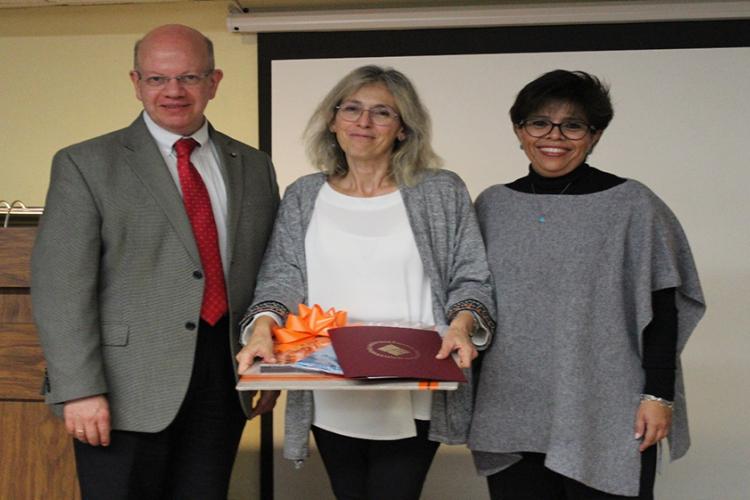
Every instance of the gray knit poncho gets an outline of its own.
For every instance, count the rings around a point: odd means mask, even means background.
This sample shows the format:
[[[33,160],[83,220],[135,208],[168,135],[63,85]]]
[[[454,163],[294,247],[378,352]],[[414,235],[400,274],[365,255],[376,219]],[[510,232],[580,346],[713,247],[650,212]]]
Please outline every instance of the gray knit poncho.
[[[652,318],[651,291],[675,287],[679,322],[678,353],[705,311],[704,299],[688,243],[677,219],[663,202],[641,183],[630,180],[607,190],[587,195],[532,195],[497,185],[488,189],[477,198],[476,206],[496,287],[498,330],[483,362],[469,440],[479,472],[488,476],[516,462],[521,451],[545,453],[547,467],[596,489],[619,495],[638,495],[641,464],[638,441],[634,439],[634,421],[644,383],[644,371],[641,366],[641,333]],[[670,440],[672,459],[683,456],[689,447],[684,387],[678,354],[673,421]]]

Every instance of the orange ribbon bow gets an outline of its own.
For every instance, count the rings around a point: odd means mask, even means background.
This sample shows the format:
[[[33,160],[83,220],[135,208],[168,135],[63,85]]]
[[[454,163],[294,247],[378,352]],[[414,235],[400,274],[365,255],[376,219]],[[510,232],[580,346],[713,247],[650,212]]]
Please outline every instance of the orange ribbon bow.
[[[316,304],[311,308],[303,304],[299,304],[299,315],[289,314],[284,327],[274,326],[273,331],[277,343],[289,343],[319,336],[328,337],[328,330],[331,328],[341,327],[346,325],[347,315],[346,311],[337,311],[331,307],[327,312],[323,312],[322,308]]]

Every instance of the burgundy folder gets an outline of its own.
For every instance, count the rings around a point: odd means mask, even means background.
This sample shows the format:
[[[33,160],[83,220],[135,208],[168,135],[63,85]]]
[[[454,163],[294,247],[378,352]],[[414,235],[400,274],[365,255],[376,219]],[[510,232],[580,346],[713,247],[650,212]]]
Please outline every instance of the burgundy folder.
[[[346,377],[355,378],[379,378],[384,377],[407,378],[426,380],[466,382],[464,375],[451,356],[443,360],[434,359],[440,348],[442,340],[436,331],[397,327],[379,326],[348,326],[329,330],[331,341],[340,365]]]

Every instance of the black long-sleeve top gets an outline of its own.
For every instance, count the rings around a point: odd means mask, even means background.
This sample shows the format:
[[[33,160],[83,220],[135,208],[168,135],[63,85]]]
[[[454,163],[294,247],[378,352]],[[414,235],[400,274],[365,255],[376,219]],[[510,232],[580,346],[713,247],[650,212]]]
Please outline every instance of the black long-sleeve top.
[[[645,371],[645,384],[642,393],[673,401],[674,393],[678,328],[677,310],[675,302],[675,288],[666,288],[652,292],[653,319],[645,328],[643,334],[643,351],[642,366]],[[507,187],[516,191],[539,195],[558,194],[571,195],[583,195],[603,191],[623,183],[626,179],[599,170],[584,163],[571,172],[562,176],[551,178],[541,176],[530,167],[529,174],[508,184]]]

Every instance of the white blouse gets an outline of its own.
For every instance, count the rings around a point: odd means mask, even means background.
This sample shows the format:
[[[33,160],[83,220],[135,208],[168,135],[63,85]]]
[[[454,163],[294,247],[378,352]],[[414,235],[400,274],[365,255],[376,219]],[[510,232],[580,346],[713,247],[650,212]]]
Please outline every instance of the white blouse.
[[[400,192],[369,198],[346,196],[325,183],[318,195],[305,241],[306,260],[308,276],[308,303],[347,311],[350,322],[392,322],[434,325],[430,282],[424,271]],[[406,438],[417,435],[413,419],[430,420],[431,399],[429,391],[314,391],[314,425],[329,431],[352,437],[385,440]]]

